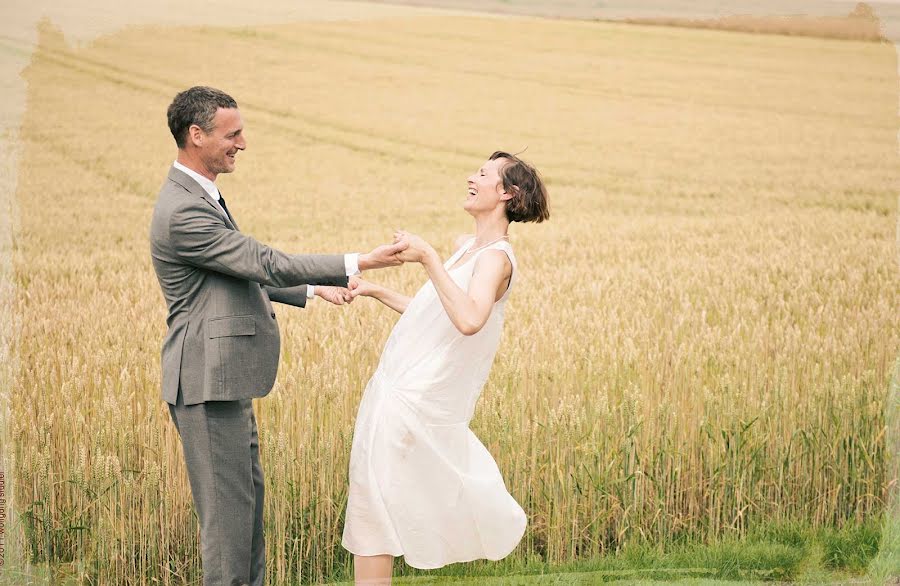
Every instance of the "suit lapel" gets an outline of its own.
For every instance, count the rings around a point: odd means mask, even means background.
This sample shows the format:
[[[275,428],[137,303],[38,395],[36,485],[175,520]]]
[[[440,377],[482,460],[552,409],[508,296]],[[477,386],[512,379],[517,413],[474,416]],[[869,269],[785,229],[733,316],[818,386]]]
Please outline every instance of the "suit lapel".
[[[182,171],[172,166],[169,171],[168,178],[186,189],[192,194],[203,199],[225,220],[226,226],[237,231],[237,227],[230,215],[224,214],[222,209],[202,187],[198,182]]]

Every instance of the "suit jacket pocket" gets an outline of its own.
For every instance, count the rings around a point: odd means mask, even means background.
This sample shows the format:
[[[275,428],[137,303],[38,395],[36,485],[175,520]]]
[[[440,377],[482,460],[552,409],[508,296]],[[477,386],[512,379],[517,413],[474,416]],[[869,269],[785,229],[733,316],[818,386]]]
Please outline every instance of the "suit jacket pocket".
[[[255,335],[256,331],[256,325],[254,315],[243,315],[241,316],[232,316],[213,318],[208,319],[207,324],[207,329],[209,338],[216,338],[234,336],[242,336]]]

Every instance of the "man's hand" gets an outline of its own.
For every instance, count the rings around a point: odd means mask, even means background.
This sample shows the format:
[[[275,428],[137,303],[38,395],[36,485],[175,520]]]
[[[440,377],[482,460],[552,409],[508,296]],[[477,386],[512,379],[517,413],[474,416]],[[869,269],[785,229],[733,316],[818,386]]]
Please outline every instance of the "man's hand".
[[[392,244],[378,246],[369,253],[360,254],[358,261],[358,266],[360,271],[401,265],[403,262],[397,255],[407,248],[408,243],[404,241],[399,241]]]
[[[342,287],[316,285],[314,294],[331,303],[337,305],[341,305],[352,302],[353,298],[349,289]]]

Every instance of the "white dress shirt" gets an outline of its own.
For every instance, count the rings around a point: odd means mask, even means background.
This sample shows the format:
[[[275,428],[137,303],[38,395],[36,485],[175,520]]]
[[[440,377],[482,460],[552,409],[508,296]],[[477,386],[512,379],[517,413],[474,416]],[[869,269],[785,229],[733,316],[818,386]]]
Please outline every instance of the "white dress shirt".
[[[227,216],[227,214],[219,202],[221,196],[214,182],[208,178],[183,165],[176,160],[172,163],[175,168],[185,173],[197,182],[215,202],[224,215]],[[346,253],[344,257],[345,270],[347,276],[359,274],[358,261],[359,253]],[[312,299],[315,294],[315,286],[311,285],[307,285],[307,298]]]

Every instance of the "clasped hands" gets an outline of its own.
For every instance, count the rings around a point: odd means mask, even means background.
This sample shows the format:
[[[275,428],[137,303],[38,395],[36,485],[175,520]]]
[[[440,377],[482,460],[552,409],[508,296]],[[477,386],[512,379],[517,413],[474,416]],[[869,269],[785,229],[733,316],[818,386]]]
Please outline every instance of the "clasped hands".
[[[398,229],[394,234],[393,243],[379,246],[368,253],[359,256],[359,269],[363,271],[369,269],[398,266],[404,263],[413,262],[423,263],[431,256],[436,256],[434,249],[423,239],[417,235]],[[357,276],[351,276],[347,287],[329,286],[315,286],[315,295],[336,305],[350,304],[356,297],[370,295],[373,291],[373,285],[367,281]]]

